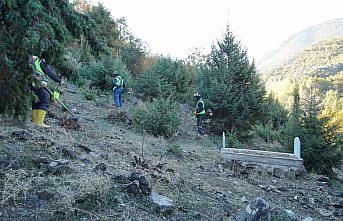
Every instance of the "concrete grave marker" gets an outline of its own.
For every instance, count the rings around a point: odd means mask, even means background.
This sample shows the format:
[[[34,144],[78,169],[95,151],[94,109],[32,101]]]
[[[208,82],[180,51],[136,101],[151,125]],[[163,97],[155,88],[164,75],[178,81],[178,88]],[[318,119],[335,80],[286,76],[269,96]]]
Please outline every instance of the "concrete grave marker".
[[[301,151],[301,145],[299,137],[295,137],[294,142],[294,155],[295,155],[297,159],[301,159],[300,155]]]

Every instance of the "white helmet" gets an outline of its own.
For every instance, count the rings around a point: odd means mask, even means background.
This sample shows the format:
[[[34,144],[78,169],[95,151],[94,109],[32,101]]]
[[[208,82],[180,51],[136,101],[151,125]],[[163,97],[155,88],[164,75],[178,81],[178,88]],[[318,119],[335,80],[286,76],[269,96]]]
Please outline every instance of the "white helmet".
[[[194,96],[195,97],[201,97],[201,96],[198,92],[194,93],[193,97]]]

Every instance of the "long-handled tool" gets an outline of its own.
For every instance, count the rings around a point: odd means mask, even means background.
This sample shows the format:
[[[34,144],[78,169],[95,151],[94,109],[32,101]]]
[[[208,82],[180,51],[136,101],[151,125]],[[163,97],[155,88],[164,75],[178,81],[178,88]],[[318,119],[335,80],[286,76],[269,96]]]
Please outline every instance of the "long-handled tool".
[[[63,102],[58,99],[60,98],[55,98],[61,105],[64,109],[65,109],[73,116],[74,115],[69,109]],[[45,87],[45,88],[52,97],[53,95],[53,93],[49,88]]]

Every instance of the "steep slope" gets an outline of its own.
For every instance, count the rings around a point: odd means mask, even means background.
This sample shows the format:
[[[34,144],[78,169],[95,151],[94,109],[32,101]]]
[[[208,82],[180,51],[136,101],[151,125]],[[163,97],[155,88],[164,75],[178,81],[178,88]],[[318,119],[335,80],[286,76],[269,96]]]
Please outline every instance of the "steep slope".
[[[281,65],[285,62],[296,53],[321,41],[337,37],[343,36],[343,17],[342,18],[330,20],[321,24],[312,26],[290,37],[284,42],[276,49],[266,54],[258,63],[258,68],[262,71]]]
[[[291,174],[278,174],[226,162],[220,156],[218,138],[211,136],[201,140],[195,139],[194,121],[191,117],[190,108],[183,106],[182,110],[183,124],[178,134],[168,140],[145,135],[131,128],[129,111],[141,102],[134,97],[126,97],[124,111],[111,110],[112,94],[102,95],[95,101],[88,101],[73,85],[64,85],[62,99],[72,108],[79,120],[77,121],[55,107],[49,114],[47,122],[52,127],[48,129],[37,128],[31,124],[23,127],[1,115],[0,122],[0,220],[233,220],[238,211],[245,208],[249,201],[261,196],[270,204],[274,220],[300,220],[308,216],[312,217],[316,220],[338,220],[343,213],[340,198],[340,183],[330,186],[319,186],[318,177],[311,175],[296,177]],[[125,183],[125,175],[138,170],[152,177],[152,190],[172,199],[176,208],[173,213],[165,214],[153,207],[147,197],[136,192],[135,182]]]

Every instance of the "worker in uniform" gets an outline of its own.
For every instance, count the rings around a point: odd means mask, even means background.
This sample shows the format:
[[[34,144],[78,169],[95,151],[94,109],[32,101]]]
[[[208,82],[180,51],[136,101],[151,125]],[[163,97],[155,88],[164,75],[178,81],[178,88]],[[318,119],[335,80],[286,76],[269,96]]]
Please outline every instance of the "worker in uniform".
[[[47,128],[50,127],[44,123],[44,121],[46,114],[49,109],[51,96],[57,100],[59,96],[58,90],[54,91],[52,95],[48,92],[47,86],[48,88],[49,82],[48,77],[55,82],[61,84],[61,80],[51,68],[46,64],[45,60],[40,58],[36,56],[32,56],[30,60],[31,60],[31,64],[33,68],[33,80],[30,85],[30,89],[35,93],[36,99],[32,103],[32,119],[33,123],[39,126]]]
[[[203,101],[201,96],[199,93],[195,93],[194,96],[195,97],[197,101],[196,106],[194,113],[195,116],[197,120],[197,125],[198,137],[200,137],[204,135],[205,134],[204,125],[204,121],[206,113],[205,108],[204,101]]]

